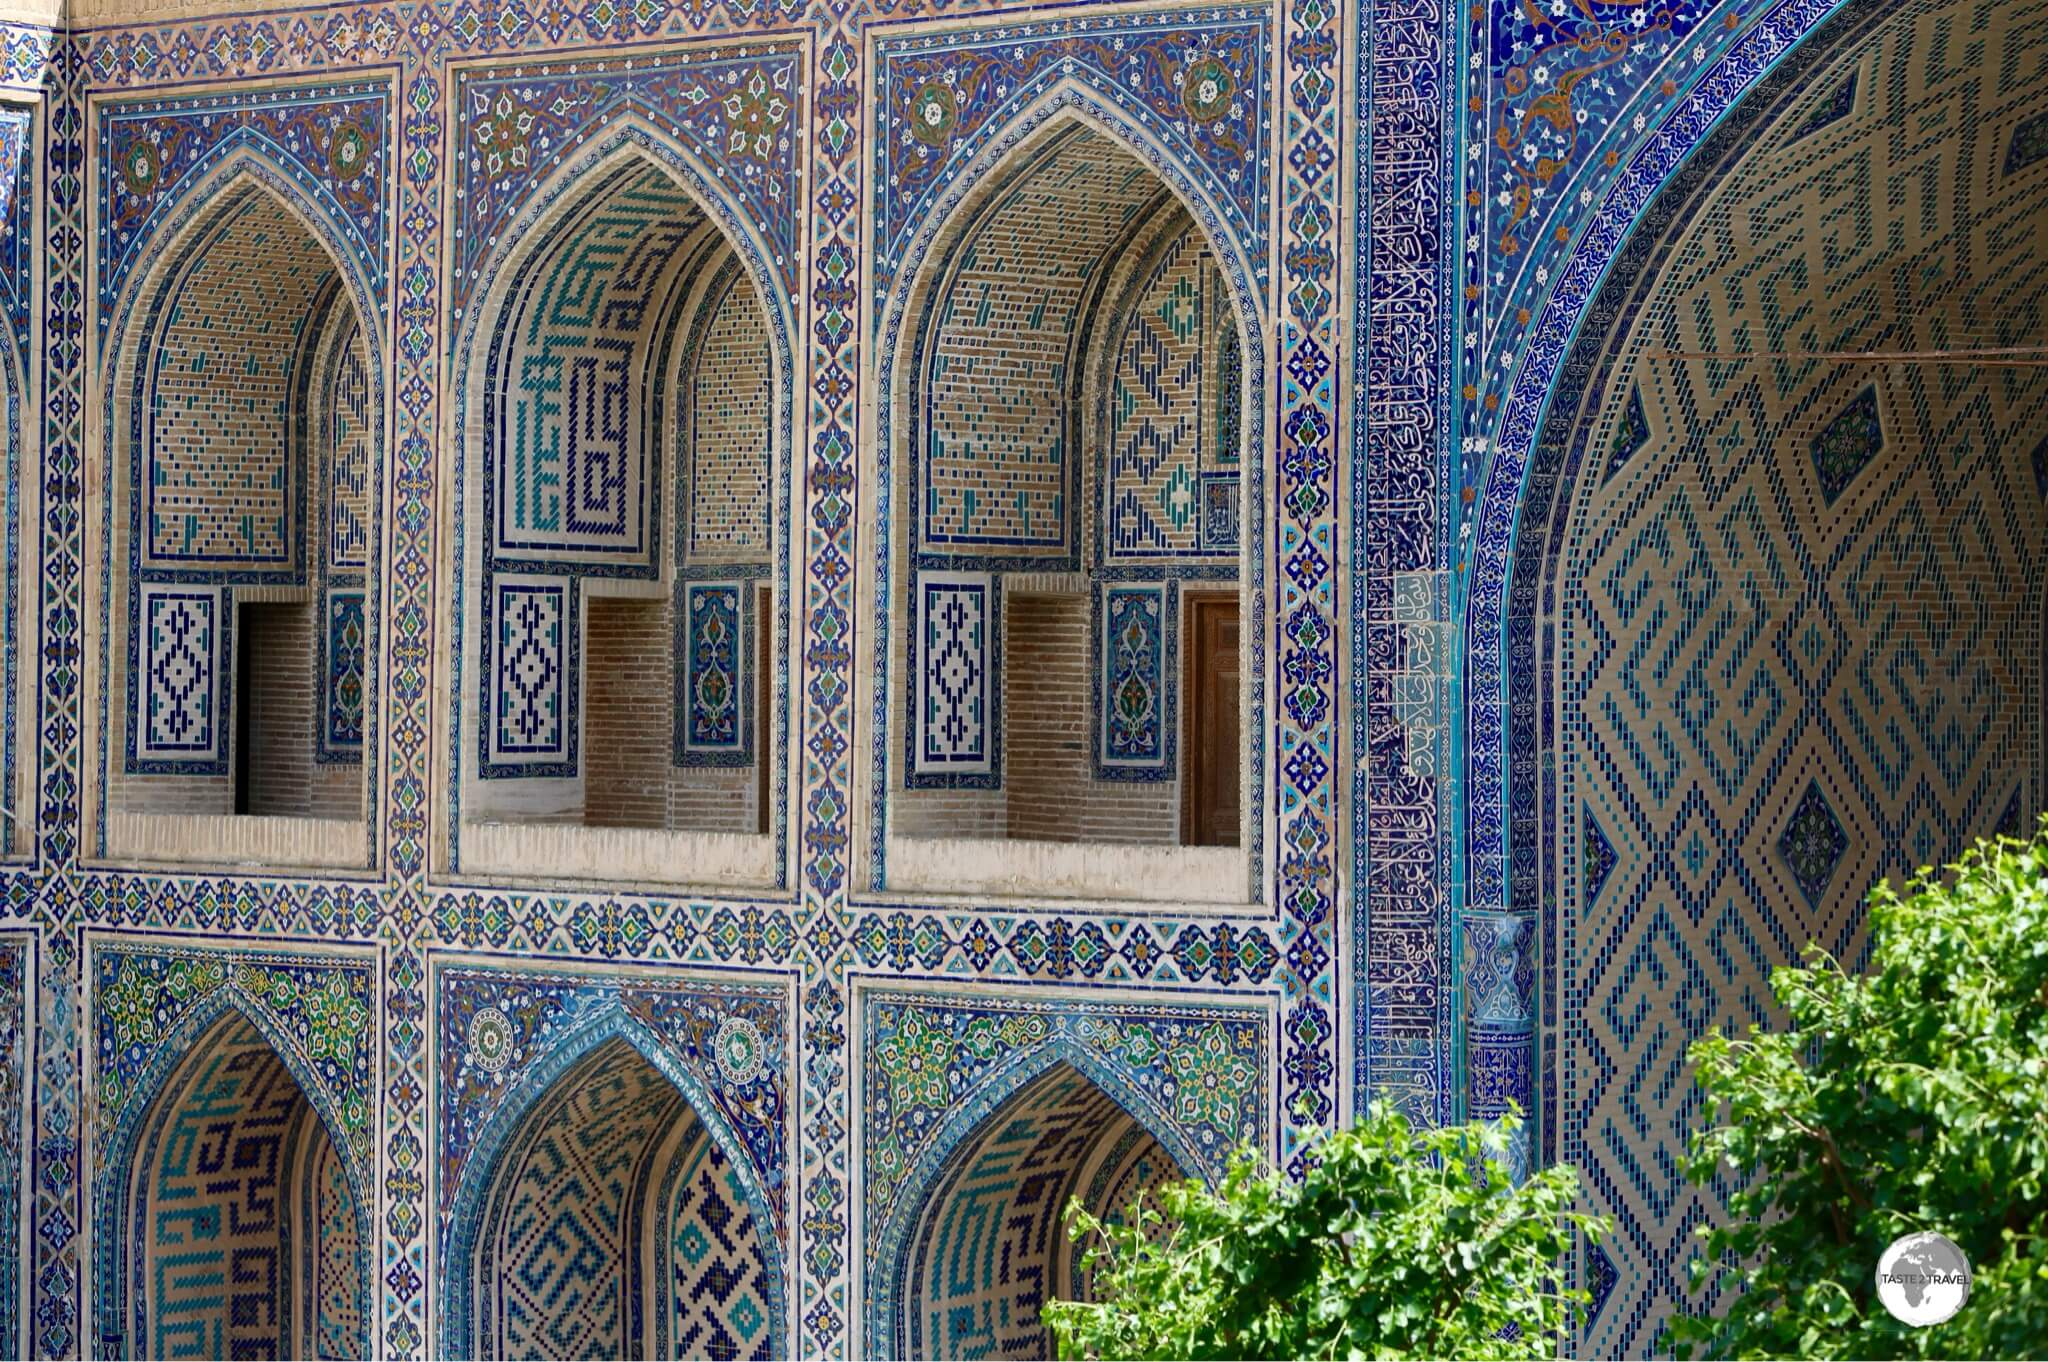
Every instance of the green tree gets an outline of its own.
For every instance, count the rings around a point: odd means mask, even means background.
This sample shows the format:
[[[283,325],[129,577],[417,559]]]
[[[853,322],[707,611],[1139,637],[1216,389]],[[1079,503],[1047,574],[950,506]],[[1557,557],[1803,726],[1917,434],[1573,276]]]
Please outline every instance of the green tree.
[[[1553,1166],[1514,1186],[1500,1162],[1520,1123],[1516,1120],[1420,1130],[1391,1108],[1377,1105],[1359,1126],[1320,1138],[1299,1184],[1242,1152],[1213,1192],[1196,1180],[1169,1185],[1107,1224],[1074,1201],[1067,1209],[1067,1226],[1084,1251],[1097,1302],[1050,1302],[1043,1312],[1065,1358],[1521,1358],[1554,1356],[1560,1336],[1586,1300],[1584,1292],[1559,1289],[1556,1271],[1579,1231],[1597,1237],[1605,1224],[1570,1210],[1578,1184],[1570,1168]]]
[[[1726,1310],[1674,1322],[1673,1339],[1682,1354],[1733,1357],[2040,1357],[2048,1354],[2048,821],[2033,842],[1980,843],[1942,878],[1923,869],[1901,895],[1882,885],[1870,895],[1871,959],[1867,973],[1852,976],[1816,947],[1807,949],[1807,968],[1777,970],[1771,984],[1791,1026],[1735,1040],[1713,1032],[1691,1049],[1700,1082],[1724,1122],[1695,1136],[1688,1171],[1694,1181],[1726,1189],[1729,1224],[1702,1228],[1705,1256],[1694,1264],[1695,1290]],[[1946,1324],[1917,1329],[1895,1321],[1876,1297],[1876,1260],[1895,1237],[1925,1229],[1953,1239],[1974,1266],[1970,1303]]]

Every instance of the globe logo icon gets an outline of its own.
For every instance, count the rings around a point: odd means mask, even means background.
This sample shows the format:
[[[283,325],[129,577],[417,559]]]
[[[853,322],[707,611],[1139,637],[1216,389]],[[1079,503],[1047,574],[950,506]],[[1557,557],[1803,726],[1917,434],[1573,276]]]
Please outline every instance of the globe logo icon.
[[[1968,1300],[1971,1286],[1970,1266],[1960,1248],[1940,1233],[1920,1232],[1899,1237],[1883,1252],[1875,1277],[1880,1300],[1893,1317],[1906,1324],[1920,1328],[1941,1323],[1954,1316]]]

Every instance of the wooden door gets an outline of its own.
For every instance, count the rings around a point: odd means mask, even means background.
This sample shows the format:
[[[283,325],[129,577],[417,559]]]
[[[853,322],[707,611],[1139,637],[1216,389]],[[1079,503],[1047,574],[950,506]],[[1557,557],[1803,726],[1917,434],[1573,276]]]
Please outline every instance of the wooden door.
[[[1239,844],[1241,787],[1239,685],[1240,681],[1239,613],[1236,596],[1211,595],[1190,597],[1185,655],[1184,714],[1185,775],[1183,786],[1183,844],[1232,847]]]

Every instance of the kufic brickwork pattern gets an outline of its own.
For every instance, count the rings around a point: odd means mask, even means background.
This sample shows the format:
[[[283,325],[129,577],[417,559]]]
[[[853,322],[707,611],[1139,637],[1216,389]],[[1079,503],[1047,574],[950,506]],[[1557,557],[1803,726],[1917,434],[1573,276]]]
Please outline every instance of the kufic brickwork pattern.
[[[2048,433],[2048,383],[2037,370],[1918,365],[1840,366],[1672,359],[1667,352],[1936,350],[1967,336],[2013,345],[2048,311],[2048,175],[2012,177],[2003,170],[2008,130],[2041,112],[2048,53],[2020,65],[1958,59],[1976,42],[1995,52],[2023,14],[1978,0],[1902,6],[1817,84],[1873,71],[1854,110],[1817,126],[1773,130],[1667,231],[1670,253],[1604,356],[1605,400],[1581,417],[1590,447],[1625,457],[1582,472],[1554,571],[1560,812],[1552,831],[1567,893],[1559,928],[1557,1154],[1586,1170],[1589,1207],[1637,1227],[1603,1247],[1606,1289],[1583,1346],[1603,1356],[1640,1353],[1686,1295],[1687,1225],[1716,1207],[1711,1194],[1688,1186],[1675,1161],[1703,1112],[1683,1052],[1706,1027],[1780,1021],[1765,980],[1811,940],[1848,963],[1865,951],[1863,897],[1871,882],[1945,860],[1994,827],[2016,794],[2039,802],[2042,595],[2048,516],[2026,458]]]

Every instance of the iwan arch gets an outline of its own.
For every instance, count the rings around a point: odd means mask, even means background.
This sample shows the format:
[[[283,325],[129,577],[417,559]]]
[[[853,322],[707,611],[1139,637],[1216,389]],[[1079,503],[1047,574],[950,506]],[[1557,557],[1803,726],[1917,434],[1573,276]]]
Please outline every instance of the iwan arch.
[[[1090,1290],[1057,1213],[1217,1169],[1240,1142],[1292,1163],[1299,1133],[1385,1097],[1432,1121],[1528,1109],[1527,1160],[1578,1163],[1617,1234],[1568,1268],[1596,1297],[1579,1353],[1645,1356],[1681,1293],[1691,1225],[1713,1209],[1670,1163],[1695,1112],[1682,1049],[1705,1026],[1766,1017],[1762,980],[1809,938],[1854,956],[1865,886],[2048,807],[2048,420],[2037,356],[2048,341],[2048,3],[1975,0],[1485,4],[1445,14],[1353,1],[1232,6],[379,4],[272,8],[96,1],[0,24],[0,375],[7,414],[0,701],[0,1338],[22,1356],[1043,1356],[1040,1301]]]

